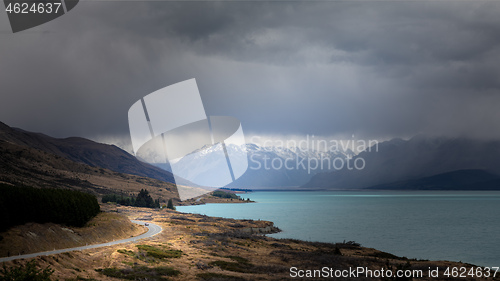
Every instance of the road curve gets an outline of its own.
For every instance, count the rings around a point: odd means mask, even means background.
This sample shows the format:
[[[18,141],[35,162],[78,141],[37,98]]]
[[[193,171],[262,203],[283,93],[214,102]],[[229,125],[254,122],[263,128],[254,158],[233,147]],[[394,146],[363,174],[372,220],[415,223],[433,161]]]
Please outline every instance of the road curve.
[[[137,236],[125,239],[108,242],[106,243],[90,245],[71,248],[62,249],[50,251],[34,253],[22,255],[15,256],[5,257],[0,258],[0,262],[4,262],[9,261],[20,259],[37,257],[38,256],[45,256],[62,253],[81,250],[90,249],[109,246],[119,244],[137,241],[142,239],[151,237],[161,232],[162,231],[162,227],[158,225],[148,222],[147,226],[148,230],[147,232]],[[146,222],[143,221],[131,220],[131,222],[141,225],[145,226]]]

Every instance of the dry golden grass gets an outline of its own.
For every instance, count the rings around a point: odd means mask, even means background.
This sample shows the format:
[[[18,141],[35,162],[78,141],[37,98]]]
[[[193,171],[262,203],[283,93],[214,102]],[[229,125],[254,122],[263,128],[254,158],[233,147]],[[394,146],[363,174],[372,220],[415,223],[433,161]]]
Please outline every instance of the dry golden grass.
[[[68,227],[50,223],[44,224],[32,223],[14,227],[1,234],[3,238],[0,242],[0,256],[6,256],[31,253],[74,247],[83,246],[87,244],[93,244],[102,243],[138,235],[144,232],[145,228],[136,224],[131,223],[127,217],[116,213],[108,212],[103,212],[88,222],[85,227]]]
[[[409,260],[376,250],[347,243],[330,244],[309,242],[287,239],[275,239],[253,233],[265,230],[273,230],[272,222],[215,218],[199,215],[185,214],[170,210],[158,210],[108,205],[103,207],[107,212],[116,212],[132,219],[146,219],[162,226],[163,232],[151,238],[133,243],[37,258],[41,266],[50,266],[55,270],[54,277],[61,279],[86,278],[101,280],[118,280],[105,275],[117,275],[139,278],[144,271],[151,275],[149,280],[164,278],[171,280],[284,280],[289,279],[289,267],[294,266],[305,269],[320,269],[325,266],[340,269],[360,266],[376,269],[389,266],[394,268],[408,264],[410,269],[425,269],[429,267],[468,266],[460,263],[439,261],[425,261]],[[442,278],[420,278],[417,280],[450,280]],[[24,263],[27,261],[13,261],[6,265]],[[459,280],[476,280],[468,277]],[[360,278],[354,280],[377,280]],[[163,271],[163,276],[156,274]]]

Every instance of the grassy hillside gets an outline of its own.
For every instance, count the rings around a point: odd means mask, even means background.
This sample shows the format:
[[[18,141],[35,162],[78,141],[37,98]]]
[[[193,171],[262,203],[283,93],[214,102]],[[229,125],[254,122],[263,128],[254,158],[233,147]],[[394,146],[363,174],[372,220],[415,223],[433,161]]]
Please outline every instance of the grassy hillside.
[[[38,187],[45,188],[49,187],[66,188],[75,190],[79,190],[99,196],[103,194],[115,193],[134,194],[138,193],[141,189],[146,188],[154,199],[161,198],[166,202],[170,198],[178,198],[176,187],[174,184],[154,179],[133,175],[114,172],[105,168],[92,167],[88,165],[75,162],[50,153],[0,140],[0,182],[18,185]]]
[[[11,143],[45,152],[70,160],[74,162],[86,164],[92,167],[101,167],[116,172],[123,173],[152,178],[173,183],[174,179],[171,173],[138,160],[133,156],[116,146],[99,143],[84,138],[74,137],[61,139],[55,138],[39,133],[28,132],[20,129],[12,128],[0,122],[0,139]]]
[[[136,224],[131,223],[129,219],[122,215],[111,212],[103,212],[91,219],[84,227],[70,227],[52,223],[28,223],[10,228],[9,230],[0,233],[0,257],[8,256],[46,251],[57,249],[82,246],[89,244],[103,243],[115,240],[124,239],[129,237],[138,235],[144,232],[144,228]]]

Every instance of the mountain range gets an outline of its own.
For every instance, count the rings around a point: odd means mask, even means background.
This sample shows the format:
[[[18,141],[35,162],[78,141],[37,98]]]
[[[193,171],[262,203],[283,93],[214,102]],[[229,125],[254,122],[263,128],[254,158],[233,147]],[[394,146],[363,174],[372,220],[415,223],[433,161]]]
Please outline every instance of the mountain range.
[[[478,170],[483,171],[474,175],[477,184],[489,180],[490,175],[500,175],[500,141],[458,138],[430,137],[419,135],[408,140],[396,139],[379,143],[377,147],[373,147],[360,153],[353,158],[354,162],[357,158],[364,159],[365,167],[359,170],[350,170],[344,169],[332,172],[318,174],[302,187],[307,188],[338,189],[355,189],[372,188],[383,189],[385,185],[389,189],[407,189],[412,186],[417,189],[416,181],[421,180],[425,181],[440,179],[431,177],[452,172],[456,175],[468,170]],[[443,185],[441,189],[451,189],[447,185]],[[438,189],[438,183],[435,183],[433,189]],[[470,183],[472,189],[474,184]]]
[[[327,190],[376,189],[500,189],[500,141],[476,140],[464,138],[452,138],[417,136],[408,140],[398,139],[382,142],[356,155],[349,150],[330,152],[308,151],[297,148],[261,147],[254,144],[248,144],[241,146],[230,145],[226,148],[237,157],[247,157],[248,169],[242,176],[225,187],[252,189],[266,188],[271,189],[315,189]],[[42,187],[47,186],[56,186],[88,190],[95,193],[102,194],[113,192],[136,192],[143,188],[147,187],[158,196],[169,198],[177,197],[177,192],[173,176],[169,171],[140,161],[125,151],[113,145],[102,144],[87,139],[75,137],[61,139],[10,127],[0,122],[0,182]],[[308,159],[350,159],[351,163],[361,158],[364,164],[363,169],[333,169],[333,167],[311,167],[308,163]],[[190,173],[207,171],[218,165],[226,165],[212,159],[210,149],[198,158],[195,165],[185,163],[181,160],[173,164]],[[180,183],[195,188],[188,182]]]
[[[333,167],[328,167],[325,162],[322,168],[318,162],[318,167],[313,167],[315,162],[308,166],[308,161],[316,161],[316,159],[332,159],[339,157],[343,159],[355,155],[350,150],[344,151],[326,152],[306,150],[295,147],[288,148],[282,147],[262,147],[255,144],[231,145],[225,146],[234,161],[241,163],[246,160],[248,163],[248,169],[244,174],[233,182],[227,185],[228,188],[284,188],[297,187],[306,183],[310,180],[312,176],[318,173],[332,170]],[[215,171],[227,167],[227,161],[222,161],[218,156],[221,154],[222,146],[214,146],[204,149],[204,152],[196,155],[196,159],[186,157],[175,163],[176,170],[182,176],[189,179],[196,175],[199,177],[217,177],[210,171]]]
[[[308,182],[315,174],[329,171],[333,168],[327,166],[325,161],[323,167],[319,162],[317,168],[315,160],[325,159],[346,158],[354,155],[350,150],[346,151],[324,151],[306,150],[295,147],[285,148],[287,147],[263,147],[253,144],[247,144],[245,147],[248,155],[249,165],[247,172],[234,182],[228,185],[228,187],[242,187],[246,188],[257,187],[269,187],[273,188],[280,187],[298,187]],[[308,165],[308,161],[312,161],[311,165]]]
[[[471,169],[469,170],[461,170],[444,173],[428,177],[385,184],[369,187],[369,189],[398,190],[496,190],[500,189],[500,176],[483,170],[477,170]]]

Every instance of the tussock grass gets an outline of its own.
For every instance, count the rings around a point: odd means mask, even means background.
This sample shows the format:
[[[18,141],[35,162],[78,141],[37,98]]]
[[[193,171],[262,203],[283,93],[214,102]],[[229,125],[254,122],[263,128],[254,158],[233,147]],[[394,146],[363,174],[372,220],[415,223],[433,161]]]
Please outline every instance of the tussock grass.
[[[179,258],[181,257],[183,252],[180,250],[163,249],[158,247],[156,247],[149,245],[136,245],[136,247],[140,250],[145,252],[148,256],[153,257],[158,259],[173,258]]]
[[[228,280],[237,281],[244,281],[248,280],[240,277],[239,277],[228,275],[217,273],[203,273],[195,275],[201,280],[204,281],[210,281],[225,280],[230,281]]]
[[[226,261],[220,260],[214,261],[209,263],[210,266],[217,266],[223,270],[242,273],[263,273],[261,272],[274,273],[283,272],[289,269],[281,266],[275,266],[255,265],[249,262],[249,260],[245,258],[237,256],[225,256],[234,261]]]
[[[116,251],[119,253],[120,253],[124,254],[128,256],[134,257],[135,255],[136,254],[132,251],[124,249],[120,249]]]
[[[131,280],[152,280],[159,281],[170,280],[164,277],[174,276],[178,276],[181,272],[171,267],[164,266],[151,268],[144,266],[135,266],[131,268],[120,269],[116,268],[112,268],[96,269],[96,271],[106,276],[111,277],[122,279]]]

